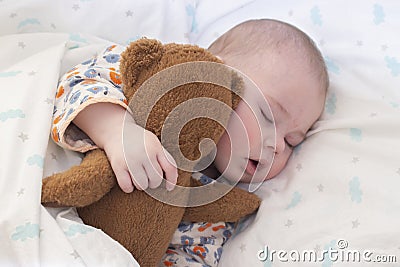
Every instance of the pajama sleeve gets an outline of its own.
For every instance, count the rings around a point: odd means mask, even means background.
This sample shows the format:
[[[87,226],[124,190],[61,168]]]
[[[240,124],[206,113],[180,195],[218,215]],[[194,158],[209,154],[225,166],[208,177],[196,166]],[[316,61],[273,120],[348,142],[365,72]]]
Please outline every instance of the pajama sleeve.
[[[83,152],[97,148],[93,141],[82,131],[75,125],[72,122],[79,112],[88,106],[95,103],[106,102],[117,104],[128,109],[127,101],[122,91],[119,67],[120,54],[126,48],[122,46],[112,45],[96,56],[76,66],[61,77],[56,93],[53,114],[51,132],[51,136],[54,141],[61,146],[68,149]]]

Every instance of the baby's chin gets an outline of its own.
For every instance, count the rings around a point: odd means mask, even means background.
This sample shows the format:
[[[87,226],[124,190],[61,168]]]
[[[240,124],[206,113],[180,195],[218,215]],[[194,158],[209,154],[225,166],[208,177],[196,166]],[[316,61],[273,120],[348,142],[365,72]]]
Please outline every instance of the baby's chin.
[[[240,179],[240,182],[245,183],[259,183],[264,181],[270,179],[268,176],[265,178],[261,178],[255,179],[254,180],[252,176],[246,176],[248,175],[244,176]]]
[[[266,180],[267,180],[271,179],[275,177],[284,169],[285,165],[282,166],[275,164],[271,167],[271,169],[268,174]]]
[[[246,173],[244,174],[240,180],[240,182],[247,183],[258,183],[263,182],[267,180],[271,179],[277,176],[284,168],[284,167],[279,166],[275,165],[275,166],[273,165],[268,173],[266,177],[262,178],[254,178],[253,176]],[[257,175],[256,173],[255,175]],[[229,180],[231,180],[230,178]]]
[[[267,179],[257,179],[257,181],[254,181],[253,176],[245,172],[244,173],[240,172],[235,173],[231,172],[233,173],[226,173],[224,174],[224,178],[234,183],[239,183],[237,182],[246,183],[258,182],[266,180]],[[242,175],[241,177],[239,176]]]
[[[282,170],[284,166],[283,167],[278,165],[279,164],[274,164],[272,165],[270,171],[265,175],[261,175],[264,177],[257,177],[257,172],[254,174],[256,177],[246,172],[244,166],[240,167],[240,164],[229,170],[225,169],[223,164],[217,164],[220,162],[214,162],[214,169],[218,174],[211,178],[218,178],[219,175],[223,174],[223,177],[233,183],[239,183],[237,182],[248,183],[259,183],[270,179],[274,177],[279,174]]]

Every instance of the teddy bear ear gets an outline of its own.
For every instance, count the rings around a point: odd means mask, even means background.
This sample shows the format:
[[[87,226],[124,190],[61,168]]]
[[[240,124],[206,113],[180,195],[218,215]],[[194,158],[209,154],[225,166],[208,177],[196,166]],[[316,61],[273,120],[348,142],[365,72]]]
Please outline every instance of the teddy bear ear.
[[[152,39],[143,38],[131,43],[121,55],[120,66],[121,77],[123,85],[123,89],[126,97],[130,99],[134,92],[134,90],[138,88],[137,82],[141,80],[147,79],[149,77],[140,77],[145,74],[144,70],[151,69],[153,65],[158,63],[163,53],[163,46],[159,41]]]

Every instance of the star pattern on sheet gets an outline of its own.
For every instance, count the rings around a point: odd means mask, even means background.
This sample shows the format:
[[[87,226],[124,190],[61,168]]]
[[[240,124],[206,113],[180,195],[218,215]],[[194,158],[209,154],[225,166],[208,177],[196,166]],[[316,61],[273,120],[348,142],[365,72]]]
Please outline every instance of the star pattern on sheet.
[[[53,99],[49,98],[47,98],[43,101],[46,102],[48,104],[49,104],[53,105],[53,101],[54,103]]]
[[[359,40],[357,40],[356,45],[359,46],[363,46],[363,41]]]
[[[321,184],[320,184],[317,186],[318,192],[323,192],[324,188],[325,187]]]
[[[246,244],[242,243],[240,247],[239,248],[241,252],[242,253],[246,251]]]
[[[74,4],[72,7],[72,9],[75,9],[73,10],[77,11],[81,8],[80,7],[78,4]]]
[[[23,49],[27,46],[26,45],[25,43],[21,41],[22,42],[18,42],[18,46]]]
[[[125,12],[126,17],[132,17],[133,16],[133,12],[130,10],[129,10]]]
[[[320,47],[321,46],[324,46],[325,42],[324,38],[323,40],[322,38],[319,42]]]
[[[381,44],[381,49],[382,51],[386,51],[388,49],[388,45],[384,44],[382,46]]]
[[[352,162],[354,164],[358,163],[359,161],[359,157],[353,157]]]
[[[57,155],[56,154],[52,152],[51,155],[52,160],[56,160],[57,162]]]
[[[288,15],[289,17],[293,16],[293,10],[289,10]]]
[[[318,243],[314,248],[314,250],[317,254],[320,250],[321,252],[321,247]]]
[[[396,172],[399,176],[400,174],[400,168],[398,168]]]
[[[18,139],[19,137],[22,141],[23,142],[24,142],[29,139],[28,135],[22,132],[21,132],[19,136],[18,134]]]
[[[299,171],[301,171],[303,169],[302,164],[301,165],[300,163],[296,165],[296,169]]]
[[[56,29],[56,25],[53,23],[51,23],[50,27],[54,29]]]
[[[72,253],[69,254],[73,257],[74,257],[74,259],[80,258],[79,257],[79,255],[75,249]]]
[[[17,193],[17,197],[19,197],[24,194],[25,190],[25,188],[21,188]]]
[[[290,219],[288,219],[284,226],[289,227],[291,227],[293,225],[293,221]]]
[[[30,76],[32,76],[36,75],[37,72],[35,71],[31,71],[27,74]]]
[[[358,227],[360,224],[357,218],[356,220],[352,221],[352,227],[353,229]]]
[[[376,117],[377,115],[377,113],[376,112],[372,112],[370,115],[370,117]]]
[[[17,13],[11,13],[10,16],[10,18],[15,18],[17,15]]]

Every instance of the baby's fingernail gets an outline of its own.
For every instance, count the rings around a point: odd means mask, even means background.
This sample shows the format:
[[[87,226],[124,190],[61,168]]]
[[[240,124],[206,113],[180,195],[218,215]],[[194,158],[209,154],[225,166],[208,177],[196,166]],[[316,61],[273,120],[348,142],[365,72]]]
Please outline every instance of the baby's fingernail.
[[[174,189],[175,185],[167,181],[166,183],[166,187],[167,191],[172,191]]]

